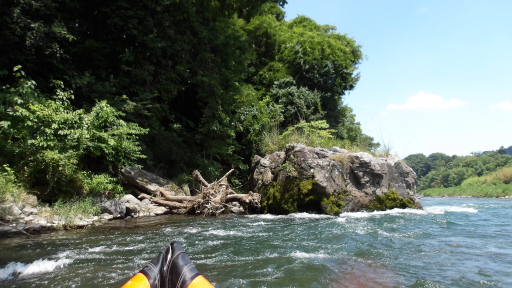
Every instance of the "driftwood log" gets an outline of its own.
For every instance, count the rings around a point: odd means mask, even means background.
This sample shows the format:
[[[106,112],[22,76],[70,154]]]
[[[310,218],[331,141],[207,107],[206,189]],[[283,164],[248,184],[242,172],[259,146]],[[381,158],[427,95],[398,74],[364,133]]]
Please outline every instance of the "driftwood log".
[[[169,208],[172,212],[182,214],[200,214],[206,216],[216,216],[224,212],[228,209],[231,202],[238,202],[246,213],[258,213],[261,207],[260,204],[261,198],[259,193],[238,194],[232,190],[228,182],[227,178],[234,170],[232,169],[216,182],[208,183],[196,169],[191,175],[201,184],[199,194],[195,196],[186,195],[185,191],[170,181],[162,178],[136,167],[126,167],[121,172],[125,185],[129,186],[133,192],[137,194],[139,199],[148,199],[155,204]]]

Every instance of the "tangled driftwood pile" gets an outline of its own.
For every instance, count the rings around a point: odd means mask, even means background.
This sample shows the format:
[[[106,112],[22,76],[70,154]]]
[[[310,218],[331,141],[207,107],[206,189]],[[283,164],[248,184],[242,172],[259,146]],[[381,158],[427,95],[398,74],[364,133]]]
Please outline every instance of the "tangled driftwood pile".
[[[227,177],[234,171],[232,169],[217,181],[209,184],[196,169],[192,175],[201,184],[198,195],[192,196],[172,182],[136,167],[127,167],[122,170],[122,175],[127,185],[137,194],[139,199],[147,199],[156,204],[169,208],[173,213],[180,214],[199,214],[207,216],[216,216],[221,213],[228,212],[228,208],[232,202],[238,202],[246,213],[258,213],[260,209],[260,194],[250,192],[247,194],[238,194],[232,190],[228,182]]]

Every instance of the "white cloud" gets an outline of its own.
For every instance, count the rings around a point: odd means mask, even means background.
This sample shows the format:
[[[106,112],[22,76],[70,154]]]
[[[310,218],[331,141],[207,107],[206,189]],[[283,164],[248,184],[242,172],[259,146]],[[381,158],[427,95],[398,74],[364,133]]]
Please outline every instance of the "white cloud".
[[[432,94],[428,94],[420,90],[416,95],[410,97],[406,100],[405,104],[400,105],[398,104],[391,104],[387,106],[387,110],[407,110],[430,109],[448,109],[463,106],[468,104],[468,102],[462,101],[455,99],[445,100],[440,96]]]
[[[491,106],[492,109],[496,109],[506,111],[512,111],[512,102],[506,101]]]

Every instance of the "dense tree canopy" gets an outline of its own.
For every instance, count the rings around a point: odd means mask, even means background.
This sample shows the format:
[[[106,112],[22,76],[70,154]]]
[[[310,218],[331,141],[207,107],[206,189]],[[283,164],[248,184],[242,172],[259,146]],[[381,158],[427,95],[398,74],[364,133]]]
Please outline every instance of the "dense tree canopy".
[[[234,166],[245,172],[254,153],[259,153],[263,133],[278,126],[281,133],[289,127],[304,122],[326,120],[338,138],[352,145],[372,149],[377,147],[372,138],[364,135],[351,109],[343,104],[343,96],[354,88],[359,78],[356,69],[362,58],[360,46],[348,36],[336,33],[336,27],[318,24],[308,17],[301,16],[289,21],[284,20],[284,0],[181,1],[177,0],[149,1],[3,0],[0,12],[0,83],[5,86],[1,95],[3,114],[13,108],[6,100],[17,80],[11,72],[18,64],[39,88],[32,92],[53,102],[56,88],[51,85],[57,79],[72,92],[73,98],[66,98],[62,113],[87,113],[104,107],[114,117],[112,121],[121,121],[132,128],[127,135],[137,135],[139,144],[121,149],[118,155],[126,155],[134,147],[141,147],[140,154],[133,154],[139,163],[165,176],[172,177],[198,169],[209,179],[223,172],[223,168]],[[89,155],[76,161],[89,161],[88,171],[103,172],[105,165],[115,170],[111,163],[89,165],[97,147],[74,148]],[[34,131],[16,131],[3,128],[0,133],[33,133],[29,137],[34,137]],[[15,161],[4,155],[0,163],[16,166]],[[42,101],[47,110],[52,102]]]
[[[489,174],[507,166],[512,166],[512,156],[504,154],[502,149],[485,153],[475,153],[470,156],[449,156],[443,153],[431,153],[428,157],[422,154],[414,154],[407,156],[404,160],[416,173],[418,177],[417,191],[420,191],[431,188],[450,187],[460,186],[466,180],[473,177],[477,177]]]

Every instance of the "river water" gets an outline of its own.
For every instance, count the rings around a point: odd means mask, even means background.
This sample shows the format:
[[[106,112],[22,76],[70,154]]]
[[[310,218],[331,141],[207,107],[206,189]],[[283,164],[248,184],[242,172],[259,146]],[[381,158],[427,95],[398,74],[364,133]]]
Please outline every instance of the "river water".
[[[369,213],[365,212],[345,213],[338,217],[311,214],[235,216],[212,218],[173,216],[113,221],[101,226],[75,231],[66,231],[30,237],[0,238],[0,287],[118,287],[140,269],[171,241],[180,242],[198,269],[218,287],[512,287],[512,199],[444,198],[422,198],[424,210],[397,210]]]

